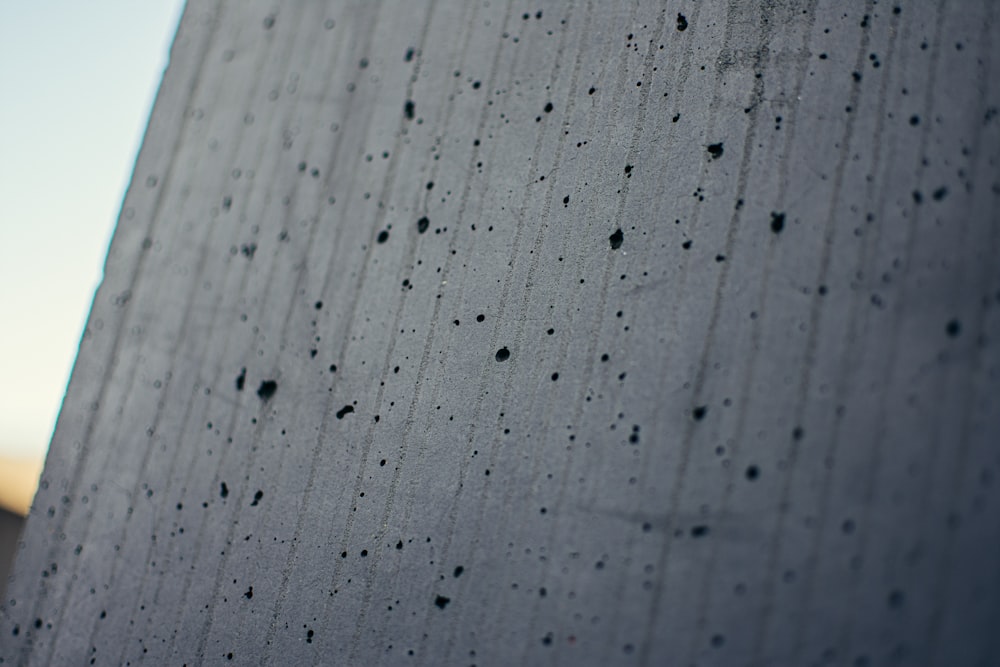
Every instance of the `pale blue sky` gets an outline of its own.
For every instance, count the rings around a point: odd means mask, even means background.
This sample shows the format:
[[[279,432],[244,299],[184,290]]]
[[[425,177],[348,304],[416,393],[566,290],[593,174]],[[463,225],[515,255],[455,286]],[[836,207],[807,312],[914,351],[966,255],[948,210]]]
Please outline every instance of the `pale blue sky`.
[[[168,55],[184,0],[33,0],[29,2],[5,2],[0,36],[0,207],[0,456],[41,456],[45,452],[74,359],[84,322],[101,275],[104,257]]]

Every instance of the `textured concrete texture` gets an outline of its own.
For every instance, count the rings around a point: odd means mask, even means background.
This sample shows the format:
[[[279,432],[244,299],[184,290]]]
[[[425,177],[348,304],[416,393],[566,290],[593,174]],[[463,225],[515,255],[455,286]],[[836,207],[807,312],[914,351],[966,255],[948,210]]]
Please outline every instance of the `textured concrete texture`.
[[[992,0],[869,2],[758,0],[512,3],[508,1],[306,2],[191,0],[184,15],[119,222],[3,608],[2,656],[5,664],[586,665],[1000,665],[1000,269],[997,5]]]

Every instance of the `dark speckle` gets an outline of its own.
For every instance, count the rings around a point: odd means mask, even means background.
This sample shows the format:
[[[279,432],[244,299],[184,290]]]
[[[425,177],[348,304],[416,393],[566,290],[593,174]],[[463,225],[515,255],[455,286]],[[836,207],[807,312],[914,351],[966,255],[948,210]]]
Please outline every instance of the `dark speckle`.
[[[258,396],[263,400],[266,401],[273,397],[276,392],[278,386],[276,381],[272,380],[262,381],[257,391]]]
[[[551,113],[553,109],[554,108],[552,103],[548,102],[544,107],[544,111],[547,113]]]
[[[220,497],[225,498],[228,496],[229,492],[228,486],[225,482],[221,482],[220,487]]]
[[[701,420],[706,416],[707,412],[707,406],[698,406],[693,409],[692,414],[693,418],[697,421]]]
[[[379,233],[376,239],[377,243],[384,244],[388,240],[389,236],[389,232],[387,230],[383,230],[379,232]]]
[[[457,566],[454,570],[454,577],[457,578],[462,575],[464,571],[464,567],[462,566]]]
[[[441,609],[443,609],[450,603],[450,598],[441,595],[437,595],[435,599],[434,604]]]
[[[257,506],[264,495],[262,490],[258,490],[255,494],[252,503],[251,501],[251,506]]]
[[[411,100],[407,100],[404,105],[404,115],[407,120],[413,120],[415,113],[415,103]]]
[[[253,588],[251,585],[246,592],[245,591],[244,595],[248,600],[253,598]]]
[[[770,227],[773,233],[777,234],[783,231],[785,224],[785,213],[771,212],[771,218]]]
[[[497,362],[504,362],[509,359],[510,355],[510,350],[506,347],[501,347],[496,353],[495,357]]]
[[[746,470],[746,478],[751,481],[755,481],[759,476],[760,474],[758,466],[754,465],[749,465]]]
[[[709,532],[708,526],[704,525],[698,525],[693,527],[692,527],[690,532],[692,537],[697,538],[706,536]]]
[[[707,145],[707,150],[713,159],[717,159],[722,156],[724,151],[723,146],[723,142],[716,143]]]
[[[404,62],[411,62],[415,54],[415,50],[411,47],[406,50],[404,57]]]
[[[932,194],[933,199],[936,201],[941,201],[947,196],[948,192],[948,187],[942,186],[935,190]]]
[[[947,323],[946,328],[946,332],[948,336],[953,338],[958,336],[961,331],[961,324],[958,319],[953,319]]]
[[[677,31],[685,31],[688,27],[688,22],[686,18],[682,13],[678,13],[677,18]]]
[[[338,410],[336,414],[337,419],[343,419],[346,414],[353,413],[355,410],[352,405],[345,405],[342,409]]]
[[[899,590],[892,590],[889,594],[887,600],[888,606],[893,609],[897,609],[901,607],[905,601],[905,597],[903,592]]]
[[[426,232],[429,227],[429,218],[425,216],[420,218],[417,222],[417,227],[418,233],[422,234]]]
[[[235,384],[237,391],[243,391],[245,385],[246,373],[246,367],[242,368],[240,373],[235,380]]]
[[[620,248],[623,242],[623,232],[620,227],[614,233],[609,236],[609,240],[611,249],[616,250]]]

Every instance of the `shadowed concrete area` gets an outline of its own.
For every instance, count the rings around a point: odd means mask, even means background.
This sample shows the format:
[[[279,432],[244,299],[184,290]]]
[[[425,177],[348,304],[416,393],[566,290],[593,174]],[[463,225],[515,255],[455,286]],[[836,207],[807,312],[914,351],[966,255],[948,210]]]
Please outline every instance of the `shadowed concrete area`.
[[[24,523],[23,517],[5,510],[0,510],[0,577],[4,577],[0,582],[0,597],[5,593],[7,577],[10,572],[19,539]]]
[[[1000,409],[1000,225],[1000,134],[996,3],[803,1],[544,2],[425,0],[401,3],[191,0],[185,12],[126,199],[3,607],[0,655],[6,664],[683,665],[994,665],[1000,663]]]

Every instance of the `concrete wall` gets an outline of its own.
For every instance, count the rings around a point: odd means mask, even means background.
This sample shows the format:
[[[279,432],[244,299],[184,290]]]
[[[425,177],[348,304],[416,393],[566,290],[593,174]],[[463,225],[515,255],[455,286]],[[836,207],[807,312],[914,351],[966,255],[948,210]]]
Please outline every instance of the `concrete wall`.
[[[884,2],[782,1],[542,2],[419,0],[395,3],[191,0],[184,16],[126,200],[3,608],[0,654],[5,664],[590,665],[994,665],[1000,663],[1000,408],[1000,224],[997,8],[992,0]]]

